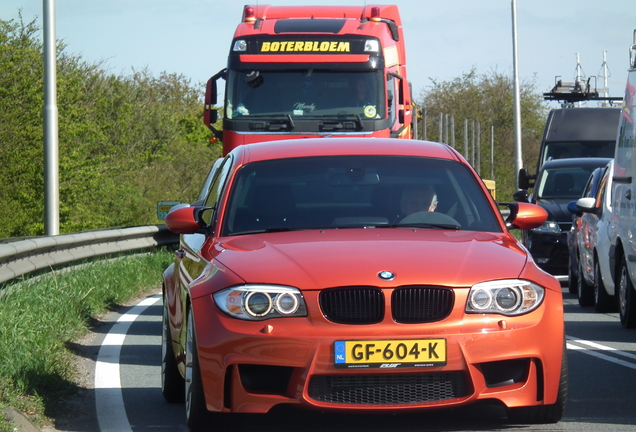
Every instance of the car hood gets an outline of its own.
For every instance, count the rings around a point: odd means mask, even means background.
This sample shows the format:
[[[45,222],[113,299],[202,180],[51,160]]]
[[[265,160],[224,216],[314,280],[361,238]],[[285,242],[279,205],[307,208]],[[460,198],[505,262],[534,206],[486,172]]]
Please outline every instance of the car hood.
[[[576,198],[570,198],[566,199],[548,200],[542,199],[535,202],[540,206],[545,209],[548,214],[548,219],[557,222],[572,222],[573,214],[567,209],[567,205],[571,202],[576,200]]]
[[[478,282],[495,279],[515,278],[519,276],[528,260],[528,253],[510,236],[505,234],[464,231],[377,228],[373,229],[340,229],[261,234],[241,236],[221,239],[215,246],[215,260],[247,283],[269,283],[295,286],[304,289],[318,289],[331,286],[379,285],[396,286],[419,284],[451,286],[470,286]],[[377,275],[384,270],[395,274],[395,279],[389,282],[383,281]]]

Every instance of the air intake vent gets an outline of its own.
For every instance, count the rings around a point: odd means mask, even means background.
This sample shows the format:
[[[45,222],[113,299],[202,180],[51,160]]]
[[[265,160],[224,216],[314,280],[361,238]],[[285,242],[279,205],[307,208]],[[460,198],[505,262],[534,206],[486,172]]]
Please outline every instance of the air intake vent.
[[[415,286],[397,288],[393,293],[392,298],[392,312],[393,318],[396,322],[409,324],[439,321],[444,319],[449,316],[453,308],[454,302],[454,293],[452,289],[441,287]]]
[[[311,398],[318,401],[331,403],[361,405],[383,405],[416,404],[446,400],[468,396],[470,392],[464,372],[458,371],[454,372],[447,372],[412,374],[345,375],[323,376],[315,376],[311,378],[308,391]]]
[[[349,287],[324,290],[320,294],[320,305],[325,316],[329,320],[336,323],[345,324],[372,324],[381,322],[383,318],[385,305],[383,293],[378,288],[360,287]]]

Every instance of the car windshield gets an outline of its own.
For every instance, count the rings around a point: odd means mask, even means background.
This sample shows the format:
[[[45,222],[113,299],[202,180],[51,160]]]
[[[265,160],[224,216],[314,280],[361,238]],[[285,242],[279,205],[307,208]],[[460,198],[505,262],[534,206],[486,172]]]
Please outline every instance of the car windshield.
[[[568,167],[550,168],[543,170],[539,177],[536,191],[537,199],[575,199],[581,197],[592,171],[597,167],[591,166],[589,167]]]
[[[258,70],[248,71],[229,71],[228,82],[226,116],[235,120],[282,115],[300,118],[345,115],[358,116],[362,119],[377,119],[386,118],[384,107],[384,89],[381,71],[360,72],[305,69],[306,70],[276,71]]]
[[[461,162],[419,157],[377,156],[328,156],[271,160],[247,164],[238,171],[232,184],[229,201],[222,224],[222,236],[292,230],[321,229],[415,227],[422,228],[500,232],[501,228],[493,209],[474,175]]]

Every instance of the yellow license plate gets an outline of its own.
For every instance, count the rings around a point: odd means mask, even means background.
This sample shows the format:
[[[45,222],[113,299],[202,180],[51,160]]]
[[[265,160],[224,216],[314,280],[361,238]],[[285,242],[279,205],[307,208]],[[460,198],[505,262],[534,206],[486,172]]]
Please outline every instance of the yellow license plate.
[[[388,340],[354,341],[335,341],[334,346],[335,367],[340,368],[382,368],[442,366],[446,364],[446,339],[420,339],[418,340]]]

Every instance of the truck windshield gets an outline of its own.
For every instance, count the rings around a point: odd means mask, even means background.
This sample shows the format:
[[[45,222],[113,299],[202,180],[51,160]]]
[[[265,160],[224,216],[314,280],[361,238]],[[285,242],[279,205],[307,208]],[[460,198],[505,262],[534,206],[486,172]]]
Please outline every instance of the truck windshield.
[[[293,117],[321,117],[343,115],[356,115],[365,120],[386,118],[386,114],[382,71],[361,72],[306,69],[304,70],[278,71],[257,70],[251,71],[229,71],[227,85],[226,118],[237,120],[256,116],[263,117],[274,115],[289,115]]]
[[[615,144],[615,140],[609,141],[598,141],[554,142],[546,143],[542,163],[552,159],[576,158],[585,157],[606,157],[610,158],[614,157]]]

